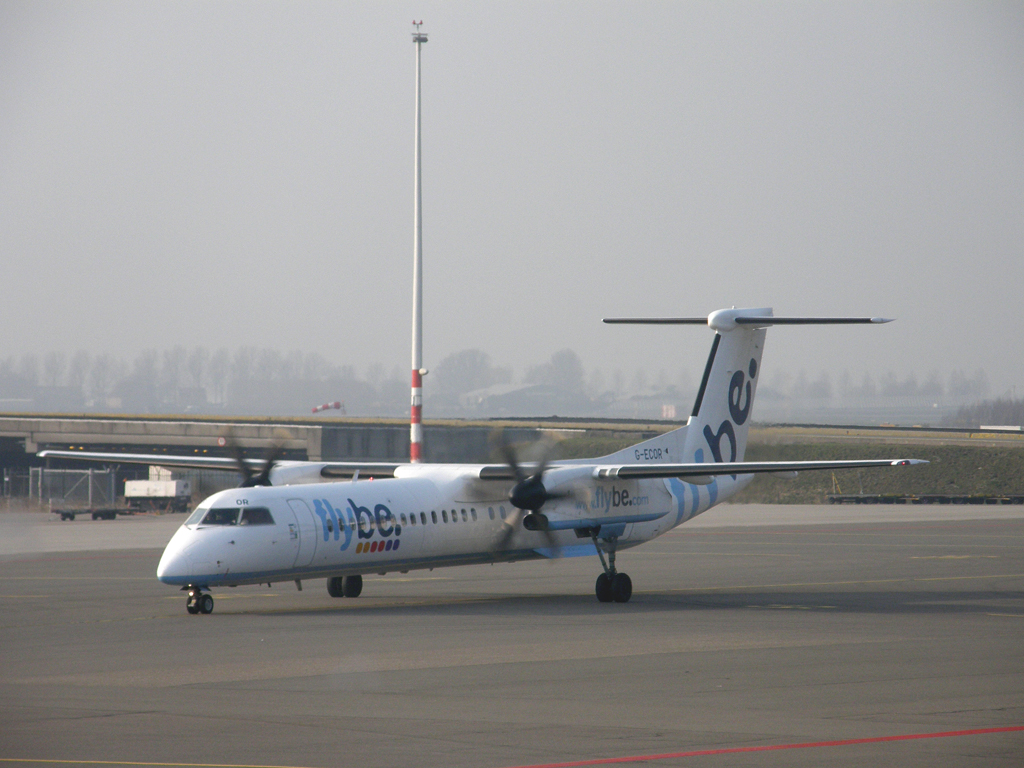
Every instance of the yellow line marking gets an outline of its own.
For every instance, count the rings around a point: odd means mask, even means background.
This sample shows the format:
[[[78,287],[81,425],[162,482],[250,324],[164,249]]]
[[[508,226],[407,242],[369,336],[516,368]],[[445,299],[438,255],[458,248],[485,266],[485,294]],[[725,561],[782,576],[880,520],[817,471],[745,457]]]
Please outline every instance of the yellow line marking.
[[[952,560],[975,559],[999,559],[999,556],[991,555],[943,555],[941,556],[910,556],[910,559],[935,560]]]
[[[1017,614],[995,613],[988,613],[987,615],[991,616],[1000,617],[1005,617],[1020,618],[1024,619],[1024,614]]]
[[[3,576],[3,580],[15,580],[24,581],[43,580],[62,581],[79,580],[83,581],[104,580],[146,581],[155,580],[155,577],[123,577],[101,576]]]
[[[285,766],[242,764],[212,764],[190,763],[161,762],[121,761],[41,759],[24,758],[0,758],[0,762],[11,763],[25,763],[71,765],[109,765],[132,766],[159,766],[175,768],[304,768],[299,766]]]
[[[992,575],[980,575],[980,577],[923,577],[919,579],[911,579],[910,582],[952,582],[985,579],[1019,579],[1024,578],[1024,573],[1001,573],[997,574],[993,573]]]
[[[664,552],[644,553],[648,557],[668,557],[677,558],[683,556],[687,557],[704,556],[724,556],[747,557],[790,557],[792,558],[804,556],[796,553],[763,553],[729,552],[694,551],[692,552]]]
[[[789,583],[741,585],[714,587],[699,587],[670,590],[664,590],[670,593],[723,591],[728,590],[758,589],[798,587],[842,586],[915,582],[991,579],[1024,578],[1024,574],[992,574],[994,575],[968,576],[919,577],[889,579],[824,582]]]
[[[279,597],[280,595],[276,593],[239,594],[235,595],[226,594],[218,592],[215,596],[216,600],[244,599],[255,598],[270,598]],[[172,600],[178,600],[182,599],[182,595],[178,594],[179,595],[164,596],[164,599]]]
[[[0,599],[34,599],[47,598],[51,595],[26,595],[4,594],[0,594]]]

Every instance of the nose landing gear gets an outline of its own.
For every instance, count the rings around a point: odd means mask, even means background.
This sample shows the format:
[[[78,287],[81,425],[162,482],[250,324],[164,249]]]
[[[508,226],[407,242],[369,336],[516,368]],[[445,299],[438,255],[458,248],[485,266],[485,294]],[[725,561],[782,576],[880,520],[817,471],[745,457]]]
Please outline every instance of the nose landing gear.
[[[595,588],[597,599],[601,602],[628,602],[632,593],[632,585],[630,577],[626,574],[617,572],[615,567],[616,545],[617,538],[613,537],[606,540],[606,544],[608,551],[608,558],[606,562],[602,546],[598,539],[596,533],[592,533],[592,538],[604,569],[604,573],[600,574],[596,581]]]
[[[188,592],[186,602],[186,609],[189,614],[209,614],[213,612],[214,602],[212,595],[202,592],[202,587],[188,587]]]

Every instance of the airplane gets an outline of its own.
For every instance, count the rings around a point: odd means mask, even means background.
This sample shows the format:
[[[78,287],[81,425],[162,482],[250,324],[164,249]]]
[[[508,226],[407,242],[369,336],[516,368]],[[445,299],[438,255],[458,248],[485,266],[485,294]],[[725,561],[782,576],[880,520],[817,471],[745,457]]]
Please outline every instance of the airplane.
[[[617,554],[662,535],[732,497],[762,473],[793,477],[798,471],[919,465],[928,462],[901,458],[837,461],[747,462],[743,461],[767,328],[778,325],[810,325],[891,322],[883,318],[774,317],[771,308],[721,309],[705,317],[605,319],[605,323],[706,324],[715,334],[693,410],[685,426],[600,458],[520,462],[511,446],[502,442],[503,464],[446,464],[277,460],[276,451],[265,459],[174,456],[45,450],[38,457],[162,465],[173,468],[238,468],[243,475],[241,486],[214,494],[201,502],[168,542],[157,567],[157,579],[186,591],[186,610],[192,614],[210,614],[214,607],[212,588],[294,581],[300,590],[303,580],[326,578],[330,596],[352,598],[361,595],[364,575],[477,564],[578,556],[598,556],[602,568],[595,585],[597,601],[625,603],[632,597],[632,580],[617,567]]]

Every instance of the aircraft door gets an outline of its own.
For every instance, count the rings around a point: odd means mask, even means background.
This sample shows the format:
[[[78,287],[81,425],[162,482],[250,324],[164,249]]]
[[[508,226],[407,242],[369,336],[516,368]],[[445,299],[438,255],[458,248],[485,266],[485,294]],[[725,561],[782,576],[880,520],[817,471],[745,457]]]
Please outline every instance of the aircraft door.
[[[299,536],[299,544],[294,567],[299,568],[307,566],[312,562],[316,548],[316,521],[312,512],[306,502],[300,499],[289,499],[288,503],[295,515],[298,526]]]

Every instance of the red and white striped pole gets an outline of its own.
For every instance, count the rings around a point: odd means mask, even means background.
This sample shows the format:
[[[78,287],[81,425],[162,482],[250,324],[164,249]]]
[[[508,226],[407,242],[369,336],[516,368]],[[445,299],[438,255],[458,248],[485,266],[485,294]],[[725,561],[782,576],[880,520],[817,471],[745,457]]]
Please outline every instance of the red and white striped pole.
[[[423,433],[421,421],[422,413],[422,376],[419,370],[412,370],[412,379],[411,418],[410,447],[410,460],[414,463],[420,462],[422,457],[422,449]]]
[[[422,22],[413,22],[415,29],[412,36],[416,49],[415,122],[414,162],[415,166],[414,193],[414,270],[412,348],[411,410],[410,435],[410,460],[414,463],[420,462],[422,457],[423,430],[421,421],[422,415],[422,375],[426,372],[422,366],[422,212],[421,189],[421,116],[420,77],[421,45],[427,41],[427,35],[419,30]]]

